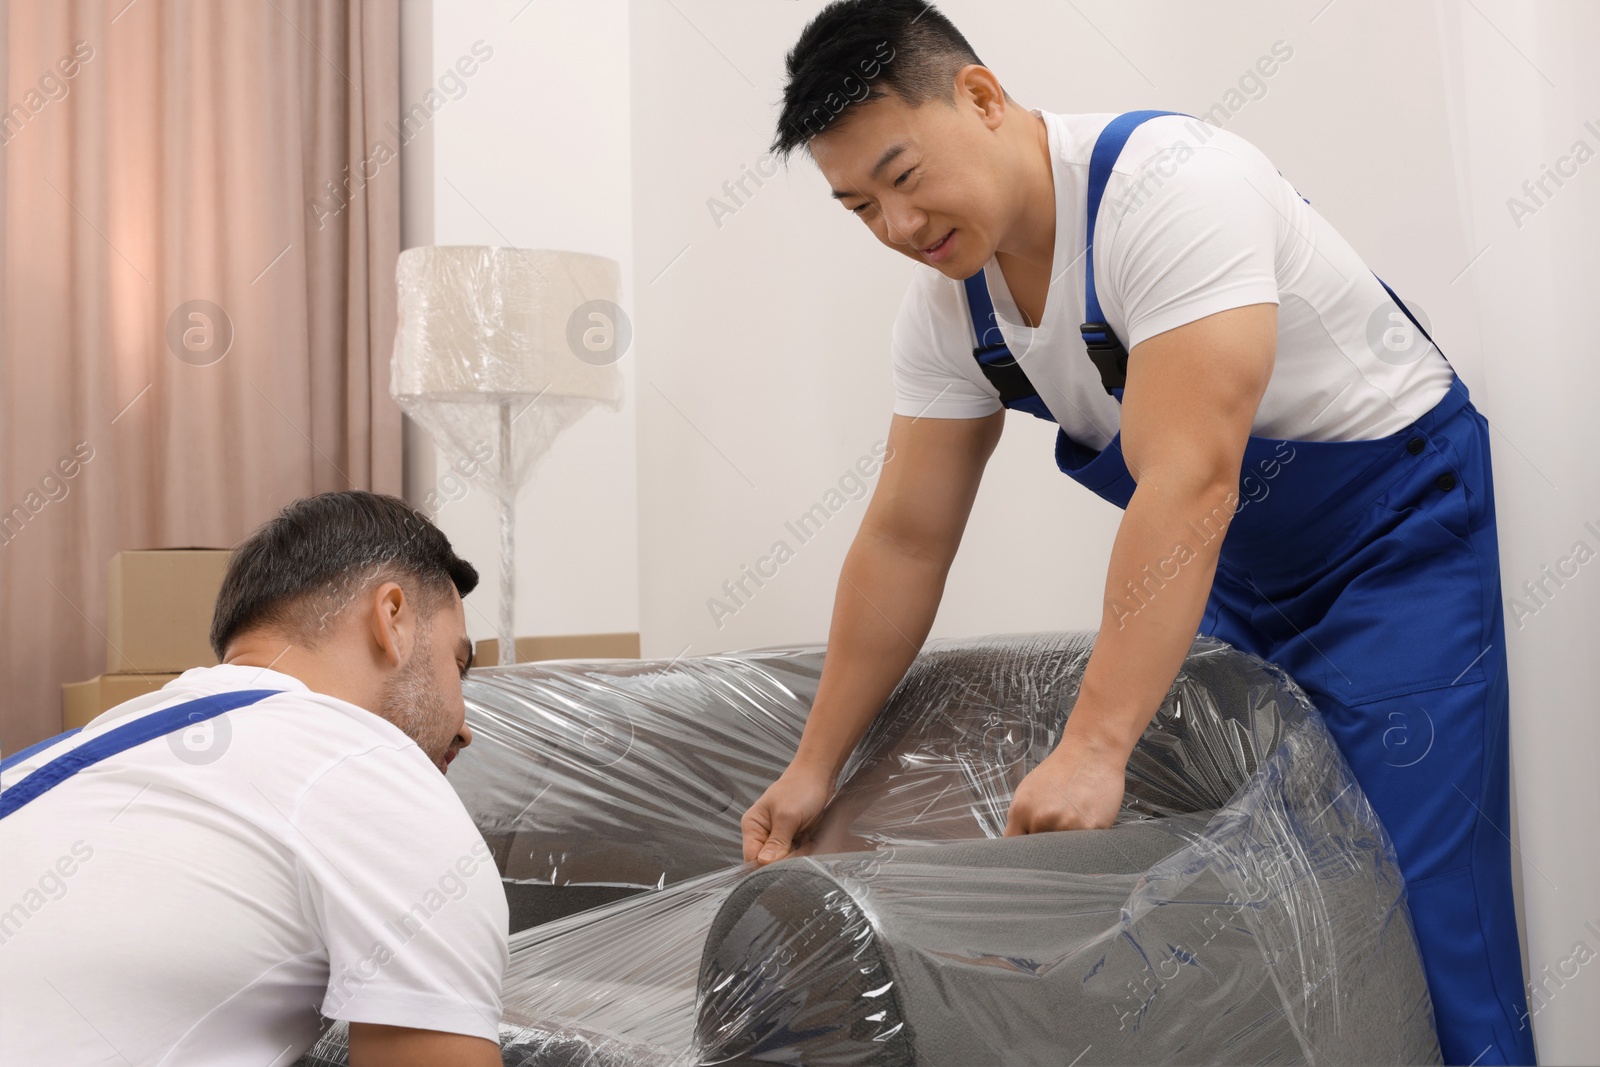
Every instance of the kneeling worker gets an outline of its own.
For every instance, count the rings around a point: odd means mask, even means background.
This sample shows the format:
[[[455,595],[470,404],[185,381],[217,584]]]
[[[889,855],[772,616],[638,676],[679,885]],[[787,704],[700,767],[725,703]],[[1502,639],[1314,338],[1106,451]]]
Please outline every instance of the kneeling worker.
[[[1060,745],[1019,783],[1009,815],[1008,834],[1111,826],[1124,798],[1126,760],[1163,699],[1197,631],[1214,635],[1285,668],[1309,693],[1396,844],[1447,1063],[1532,1063],[1514,913],[1509,848],[1506,660],[1487,425],[1442,354],[1360,257],[1251,143],[1180,113],[1055,114],[1019,106],[951,23],[922,0],[844,0],[821,11],[792,49],[775,150],[807,149],[839,201],[884,245],[922,264],[903,302],[890,342],[896,394],[886,466],[841,572],[820,688],[795,758],[743,819],[745,858],[766,863],[788,854],[829,799],[843,763],[914,658],[931,627],[983,471],[1011,407],[1059,424],[1054,458],[1066,475],[1125,510],[1109,559],[1101,630]]]
[[[349,1021],[352,1067],[487,1067],[499,1064],[500,985],[507,962],[508,905],[492,855],[443,773],[469,741],[460,683],[472,659],[461,600],[479,578],[427,519],[394,497],[347,491],[298,500],[236,549],[218,597],[210,636],[220,664],[189,670],[162,689],[112,708],[79,731],[7,757],[0,771],[0,900],[11,906],[0,918],[0,1050],[15,1064],[291,1064],[313,1043],[329,1018]]]

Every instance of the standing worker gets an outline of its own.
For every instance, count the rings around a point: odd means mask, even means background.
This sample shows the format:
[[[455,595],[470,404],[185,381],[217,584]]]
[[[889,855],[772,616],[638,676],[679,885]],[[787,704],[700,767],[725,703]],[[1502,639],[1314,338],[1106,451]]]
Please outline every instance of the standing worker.
[[[884,244],[922,264],[894,323],[891,350],[896,396],[887,463],[839,579],[823,675],[795,758],[742,819],[745,858],[765,864],[789,854],[829,800],[844,762],[926,640],[983,471],[1011,407],[1059,423],[1055,461],[1068,476],[1125,510],[1109,559],[1102,627],[1060,744],[1016,788],[1006,834],[1107,827],[1119,816],[1128,759],[1200,631],[1283,666],[1310,695],[1396,844],[1447,1064],[1532,1063],[1510,871],[1506,660],[1487,424],[1425,329],[1258,149],[1239,137],[1174,112],[1060,115],[1019,106],[949,20],[922,0],[840,0],[814,18],[790,54],[776,152],[806,148],[840,202]]]

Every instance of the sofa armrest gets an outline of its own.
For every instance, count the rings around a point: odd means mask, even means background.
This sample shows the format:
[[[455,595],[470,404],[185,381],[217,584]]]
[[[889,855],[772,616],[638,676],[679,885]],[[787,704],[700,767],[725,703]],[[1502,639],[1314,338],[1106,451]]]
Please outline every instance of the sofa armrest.
[[[1347,844],[1339,867],[1312,872],[1289,861],[1273,879],[1257,881],[1222,847],[1233,812],[1130,821],[1106,831],[1074,831],[781,861],[749,876],[732,891],[713,921],[701,959],[696,1040],[698,1062],[865,1063],[927,1067],[996,1063],[1439,1062],[1428,992],[1404,908],[1382,871],[1387,860],[1368,843]]]
[[[663,661],[580,661],[528,664],[472,670],[463,688],[474,741],[451,766],[450,778],[508,880],[548,885],[635,888],[659,887],[742,861],[738,819],[785,766],[794,751],[821,672],[821,648],[791,648]]]
[[[1064,1051],[1076,1021],[1071,1007],[1085,967],[1064,966],[1056,952],[1078,955],[1118,924],[1122,904],[1144,873],[1197,837],[1209,818],[1204,816],[1128,822],[1110,830],[1051,833],[1004,839],[984,839],[779,861],[747,877],[730,894],[711,925],[701,961],[697,1043],[703,1062],[745,1062],[757,1050],[773,1062],[867,1063],[897,1065],[1045,1062],[1029,1052]],[[1069,1062],[1081,1044],[1059,1059]]]

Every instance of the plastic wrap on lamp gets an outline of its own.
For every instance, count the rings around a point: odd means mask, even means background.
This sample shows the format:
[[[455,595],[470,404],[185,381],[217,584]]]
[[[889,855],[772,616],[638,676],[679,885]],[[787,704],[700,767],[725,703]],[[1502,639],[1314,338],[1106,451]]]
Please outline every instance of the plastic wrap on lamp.
[[[737,863],[742,810],[790,756],[814,694],[823,650],[815,646],[658,661],[531,664],[473,672],[465,693],[475,740],[452,769],[452,781],[512,882],[654,885],[653,890],[515,933],[503,991],[503,1062],[525,1065],[843,1064],[960,1067],[976,1064],[1225,1063],[1439,1063],[1431,1004],[1391,843],[1305,693],[1277,669],[1211,638],[1198,638],[1128,765],[1123,813],[1114,829],[999,838],[1016,784],[1053,749],[1074,706],[1095,635],[1077,632],[929,642],[857,748],[802,855],[756,871]]]
[[[424,426],[458,469],[466,470],[500,501],[500,543],[498,635],[503,664],[515,660],[515,499],[535,465],[565,428],[597,404],[620,407],[623,383],[614,362],[625,352],[629,327],[618,305],[620,270],[614,260],[575,252],[460,246],[412,248],[400,254],[397,269],[400,316],[392,363],[392,390],[400,407]]]
[[[468,246],[425,246],[402,251],[396,268],[400,315],[392,362],[392,391],[400,407],[424,426],[449,456],[471,460],[479,483],[503,499],[513,499],[534,465],[564,428],[595,406],[621,408],[623,379],[612,357],[592,353],[583,342],[595,332],[627,328],[614,320],[620,292],[620,268],[613,259],[575,252]]]

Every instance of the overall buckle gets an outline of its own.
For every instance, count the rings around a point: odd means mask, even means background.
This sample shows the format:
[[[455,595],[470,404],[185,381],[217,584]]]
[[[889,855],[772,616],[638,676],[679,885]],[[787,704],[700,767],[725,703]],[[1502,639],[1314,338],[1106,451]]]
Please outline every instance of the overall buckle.
[[[1112,394],[1113,390],[1125,387],[1128,353],[1106,322],[1085,322],[1080,328],[1089,356],[1099,372],[1102,384],[1108,394]]]

